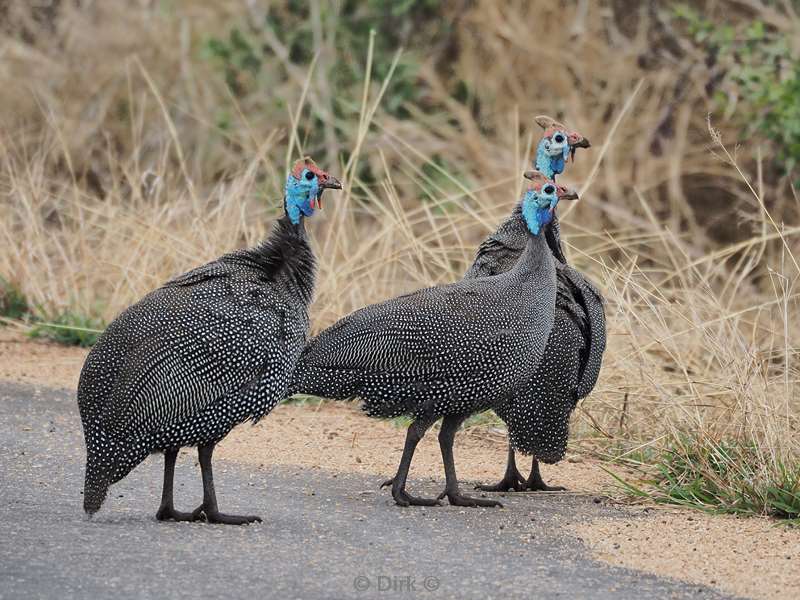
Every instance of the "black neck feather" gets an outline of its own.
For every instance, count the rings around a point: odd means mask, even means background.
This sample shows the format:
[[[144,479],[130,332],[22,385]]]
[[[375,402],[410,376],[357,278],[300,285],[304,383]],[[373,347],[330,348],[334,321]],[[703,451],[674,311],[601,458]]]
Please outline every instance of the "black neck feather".
[[[293,223],[285,213],[274,225],[272,233],[264,242],[244,252],[248,260],[261,271],[266,279],[279,285],[306,305],[311,302],[314,290],[316,271],[316,260],[309,243],[304,224],[304,219],[302,215],[298,224]]]
[[[544,231],[548,246],[556,259],[563,264],[567,264],[561,243],[560,236],[560,225],[557,216],[554,214],[551,222],[545,227]]]

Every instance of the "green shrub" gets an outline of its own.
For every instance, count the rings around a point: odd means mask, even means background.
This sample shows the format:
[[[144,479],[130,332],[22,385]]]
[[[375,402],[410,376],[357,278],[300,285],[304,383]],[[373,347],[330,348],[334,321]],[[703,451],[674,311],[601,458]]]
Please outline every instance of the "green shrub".
[[[440,17],[439,3],[428,0],[405,0],[397,3],[386,0],[351,1],[343,2],[339,10],[334,49],[336,56],[330,59],[330,91],[334,95],[333,110],[337,117],[358,109],[371,29],[376,31],[372,67],[373,80],[381,81],[388,75],[397,50],[403,45],[407,48],[396,67],[382,106],[390,113],[401,118],[408,116],[405,106],[410,103],[417,104],[423,92],[416,79],[420,61],[420,40],[444,39],[450,23]],[[277,61],[268,40],[273,34],[287,52],[289,61],[297,65],[309,65],[315,50],[311,20],[307,3],[290,1],[283,9],[270,10],[264,21],[232,26],[227,36],[208,39],[204,47],[204,55],[219,67],[229,88],[237,98],[257,94],[276,107],[280,101],[265,93],[274,84],[265,65],[272,65]],[[331,6],[322,2],[321,19],[324,24],[330,16]]]
[[[800,465],[779,465],[777,469],[770,469],[766,462],[774,459],[761,453],[754,445],[728,440],[716,440],[685,437],[673,441],[670,447],[659,451],[651,450],[634,454],[628,453],[622,461],[647,473],[641,481],[634,483],[611,473],[627,495],[649,499],[658,503],[676,505],[713,512],[772,516],[785,519],[800,520]]]
[[[38,322],[32,327],[28,334],[31,338],[42,338],[66,345],[76,345],[82,347],[90,347],[94,345],[105,326],[101,321],[73,313],[65,312],[51,319]]]
[[[25,318],[29,312],[28,304],[26,299],[20,291],[4,278],[0,276],[0,317],[17,320]]]
[[[785,174],[793,174],[800,158],[800,57],[790,41],[790,31],[778,31],[765,25],[763,21],[755,20],[747,24],[733,25],[714,21],[701,15],[689,5],[680,5],[674,10],[679,22],[683,23],[696,44],[706,51],[708,65],[718,71],[709,85],[715,89],[714,101],[723,111],[735,111],[735,117],[742,127],[742,140],[756,133],[775,147],[775,154]]]

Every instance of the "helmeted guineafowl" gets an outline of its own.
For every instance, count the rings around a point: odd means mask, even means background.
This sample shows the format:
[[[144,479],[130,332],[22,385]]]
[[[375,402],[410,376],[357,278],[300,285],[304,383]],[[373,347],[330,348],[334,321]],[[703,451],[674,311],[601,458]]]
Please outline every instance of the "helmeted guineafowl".
[[[578,197],[572,192],[558,187],[550,180],[540,175],[525,194],[515,217],[525,222],[528,238],[522,257],[507,273],[428,288],[363,308],[338,321],[310,342],[300,357],[291,390],[337,399],[362,398],[364,410],[372,417],[412,416],[400,465],[392,483],[392,495],[399,505],[435,505],[445,494],[451,504],[462,506],[497,506],[497,501],[465,497],[460,492],[455,471],[452,446],[456,430],[468,416],[505,402],[532,374],[542,354],[553,323],[556,292],[555,263],[541,229],[551,220],[558,199]],[[446,489],[438,499],[415,498],[406,492],[405,485],[414,450],[427,429],[442,416],[444,420],[439,438],[446,476]]]
[[[508,461],[504,477],[497,484],[476,486],[483,491],[559,490],[564,488],[547,486],[542,479],[537,458],[549,463],[561,460],[566,450],[569,419],[578,401],[590,393],[597,380],[606,343],[605,318],[602,296],[595,286],[583,275],[568,265],[562,250],[558,220],[555,216],[546,232],[546,239],[556,260],[558,289],[555,322],[542,360],[528,383],[505,404],[494,410],[509,427]],[[465,274],[465,278],[492,276],[512,268],[524,249],[527,238],[525,228],[513,217],[508,219],[482,243],[472,266]],[[546,131],[538,145],[534,161],[538,170],[554,177],[562,172],[565,165],[564,158],[578,147],[590,147],[586,138],[548,117],[540,116],[535,121]],[[524,453],[533,455],[531,472],[526,481],[516,468],[514,448]]]
[[[497,230],[486,238],[480,246],[473,263],[464,275],[464,279],[494,275],[508,271],[516,262],[525,248],[527,241],[527,229],[516,215],[512,214]],[[546,177],[556,181],[556,176],[564,171],[567,159],[571,154],[573,158],[577,148],[590,148],[590,141],[581,134],[572,130],[548,116],[540,115],[535,118],[535,122],[544,130],[543,134],[536,147],[533,163],[534,169]]]
[[[295,363],[305,343],[308,326],[307,308],[312,297],[315,277],[315,259],[305,231],[304,218],[313,215],[325,188],[341,189],[339,182],[308,159],[297,161],[286,180],[283,214],[266,240],[253,248],[235,251],[170,280],[119,315],[102,334],[86,360],[79,380],[78,401],[87,450],[84,509],[90,515],[100,509],[110,485],[121,479],[153,452],[165,453],[164,486],[157,519],[194,520],[204,516],[208,522],[238,524],[261,520],[257,517],[220,514],[217,506],[211,463],[213,448],[236,424],[261,418],[285,397]],[[198,446],[204,493],[202,504],[192,513],[177,512],[173,505],[173,473],[180,447]]]
[[[535,121],[544,131],[542,137],[537,145],[536,153],[534,159],[534,168],[546,176],[556,180],[556,176],[563,173],[569,155],[574,160],[575,151],[579,148],[587,148],[591,146],[589,140],[584,136],[576,131],[568,129],[565,125],[545,115],[535,116]]]

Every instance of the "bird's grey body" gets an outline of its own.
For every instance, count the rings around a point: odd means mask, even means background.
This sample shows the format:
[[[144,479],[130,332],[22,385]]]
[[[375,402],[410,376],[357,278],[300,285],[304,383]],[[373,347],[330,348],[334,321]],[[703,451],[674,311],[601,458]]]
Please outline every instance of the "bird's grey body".
[[[478,412],[498,403],[525,380],[542,354],[552,322],[555,299],[555,271],[554,262],[543,238],[531,236],[516,267],[501,275],[424,289],[358,310],[319,334],[305,349],[298,364],[293,389],[333,398],[360,397],[364,402],[364,409],[370,416],[389,417],[408,415],[418,418]]]
[[[544,233],[556,262],[557,292],[554,324],[542,360],[528,381],[503,405],[494,408],[495,413],[506,423],[509,431],[509,465],[503,481],[496,485],[480,487],[487,490],[504,491],[512,489],[549,489],[540,478],[537,459],[550,463],[560,460],[566,451],[570,415],[579,400],[592,390],[598,378],[606,341],[603,301],[601,294],[587,278],[567,264],[561,247],[559,223],[555,218]],[[527,232],[522,224],[512,216],[501,224],[481,245],[472,266],[465,274],[464,279],[491,277],[513,268],[520,256],[527,238]],[[526,481],[518,474],[514,460],[514,449],[534,456],[531,476]]]
[[[87,478],[84,498],[88,510],[99,508],[108,486],[121,479],[152,452],[217,443],[238,423],[260,419],[285,397],[294,365],[305,343],[308,326],[307,308],[314,285],[314,258],[307,241],[303,224],[294,225],[285,217],[279,221],[271,238],[256,248],[233,252],[169,281],[120,314],[102,335],[86,360],[79,383],[78,399],[87,445]]]
[[[317,167],[309,157],[296,162],[286,179],[283,217],[277,221],[270,236],[258,246],[230,253],[170,280],[119,315],[103,333],[85,361],[79,382],[78,401],[87,449],[84,508],[89,515],[100,509],[109,486],[123,478],[152,452],[165,453],[164,481],[161,504],[156,516],[160,520],[195,520],[204,515],[208,522],[238,524],[261,520],[254,516],[225,515],[218,511],[212,468],[213,448],[237,424],[262,418],[285,397],[297,359],[305,344],[309,321],[307,310],[312,298],[315,279],[315,259],[306,234],[304,219],[321,207],[321,196],[325,188],[342,189],[339,181]],[[180,447],[197,446],[203,481],[203,503],[192,513],[177,512],[173,505],[174,466]]]
[[[391,483],[393,496],[398,504],[435,504],[446,495],[451,504],[466,506],[494,506],[499,502],[461,496],[455,472],[452,448],[456,431],[466,416],[507,403],[530,378],[542,356],[554,322],[556,294],[556,262],[538,225],[551,217],[558,197],[573,198],[578,197],[564,188],[557,192],[552,182],[542,176],[526,194],[521,207],[511,217],[527,232],[514,266],[494,276],[464,279],[453,284],[429,288],[360,309],[330,327],[313,339],[302,353],[292,382],[292,390],[337,399],[362,398],[364,410],[372,416],[389,417],[408,415],[415,419],[408,431],[400,466]],[[443,423],[439,438],[447,481],[445,491],[437,500],[414,498],[406,493],[405,484],[413,452],[427,429],[442,416]]]

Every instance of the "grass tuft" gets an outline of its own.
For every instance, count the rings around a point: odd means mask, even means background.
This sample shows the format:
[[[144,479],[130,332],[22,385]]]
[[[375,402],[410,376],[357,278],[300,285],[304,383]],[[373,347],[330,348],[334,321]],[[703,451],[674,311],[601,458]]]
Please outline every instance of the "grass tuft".
[[[638,481],[629,481],[609,471],[622,491],[627,495],[658,503],[698,509],[706,512],[769,516],[800,522],[800,464],[770,464],[770,457],[764,455],[757,445],[750,443],[683,436],[666,449],[626,455],[620,462],[634,467],[644,474]]]
[[[307,407],[316,407],[328,401],[327,399],[313,395],[301,394],[296,394],[289,397],[282,401],[282,404],[286,404]]]
[[[69,312],[65,312],[49,320],[36,322],[27,333],[32,338],[45,339],[66,345],[73,345],[83,347],[90,347],[94,345],[105,326],[99,319],[84,316]]]
[[[12,320],[21,320],[29,314],[29,307],[26,298],[20,290],[2,277],[0,277],[0,317]],[[0,321],[1,326],[4,321]]]

